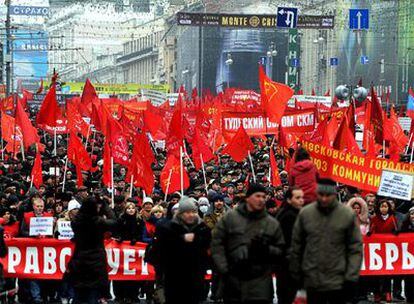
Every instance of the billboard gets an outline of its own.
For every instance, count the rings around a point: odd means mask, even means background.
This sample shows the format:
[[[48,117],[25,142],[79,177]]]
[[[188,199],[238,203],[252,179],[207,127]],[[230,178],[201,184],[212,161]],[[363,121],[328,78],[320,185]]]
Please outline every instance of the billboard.
[[[27,83],[29,81],[35,83],[39,82],[39,80],[47,75],[48,69],[48,37],[47,32],[39,30],[20,30],[20,29],[13,32],[15,38],[13,41],[13,74],[16,80],[16,83],[23,81]]]

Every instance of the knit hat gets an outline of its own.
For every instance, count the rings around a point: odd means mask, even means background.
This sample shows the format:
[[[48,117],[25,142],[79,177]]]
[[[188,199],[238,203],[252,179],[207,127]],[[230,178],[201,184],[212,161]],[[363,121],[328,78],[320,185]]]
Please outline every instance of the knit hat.
[[[178,205],[178,214],[181,214],[188,211],[192,211],[197,212],[198,210],[197,206],[196,205],[196,200],[187,196],[184,196],[179,200]]]
[[[318,193],[327,194],[337,194],[336,184],[333,180],[329,179],[320,179],[318,180],[317,191]]]
[[[251,183],[253,184],[250,184],[248,189],[246,193],[246,197],[248,197],[254,194],[254,193],[261,192],[265,193],[267,192],[265,187],[263,185],[259,184]]]
[[[217,194],[213,196],[212,195],[211,202],[214,203],[218,201],[220,201],[224,202],[224,196],[220,194]]]
[[[153,201],[151,197],[146,196],[143,200],[142,205],[149,203],[153,205],[154,205]]]
[[[80,209],[81,205],[80,204],[77,200],[71,200],[70,202],[69,200],[68,207],[68,211],[70,211],[76,209]]]
[[[411,207],[408,212],[410,214],[414,213],[414,207]]]
[[[209,200],[205,197],[200,197],[198,200],[198,204],[199,206],[204,205],[208,205],[208,206],[210,205]]]

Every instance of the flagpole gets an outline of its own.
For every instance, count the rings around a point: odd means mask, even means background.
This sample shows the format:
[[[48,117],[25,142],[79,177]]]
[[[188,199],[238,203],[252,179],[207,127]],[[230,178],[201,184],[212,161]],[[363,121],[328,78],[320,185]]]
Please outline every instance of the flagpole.
[[[88,129],[87,134],[85,145],[85,151],[87,148],[90,134],[90,125],[88,125]]]
[[[57,154],[57,142],[56,129],[56,125],[54,128],[54,156],[58,155]]]
[[[65,161],[64,173],[63,177],[63,181],[62,192],[66,191],[65,190],[66,174],[67,170],[68,158],[68,156]]]
[[[383,140],[383,158],[385,158],[385,140]]]
[[[408,152],[408,150],[410,146],[413,135],[413,133],[411,133],[409,140],[409,141],[406,148],[405,153],[406,155]]]
[[[131,178],[130,192],[130,196],[132,199],[133,187],[133,182],[134,176],[132,173]]]
[[[112,202],[111,206],[113,210],[114,207],[114,174],[113,165],[114,163],[112,155],[111,157],[111,189],[112,187],[111,196]]]
[[[167,200],[168,193],[170,185],[172,174],[172,169],[170,169],[169,175],[166,188],[165,197],[164,201],[166,202]]]
[[[182,157],[183,153],[183,149],[180,145],[180,177],[181,193],[182,197],[184,194],[184,188],[183,190],[184,184],[184,180],[183,163]]]
[[[1,139],[1,159],[4,160],[4,145],[3,136]]]
[[[410,164],[411,164],[413,160],[414,146],[414,140],[411,147],[411,148]]]
[[[92,130],[93,136],[92,134],[93,143],[92,141],[91,153],[91,157],[93,154],[94,146],[95,142],[95,138],[96,132],[95,130]]]
[[[22,144],[21,146],[22,160],[25,161],[25,158],[24,147]]]
[[[255,184],[256,182],[256,178],[253,164],[252,159],[250,152],[250,149],[248,152],[248,155],[251,167],[253,178]]]
[[[204,163],[202,154],[200,152],[200,156],[202,167],[203,177],[205,185],[206,195],[208,192],[207,183],[206,179],[206,175]]]
[[[34,175],[31,176],[30,188],[29,189],[33,187],[33,181]]]

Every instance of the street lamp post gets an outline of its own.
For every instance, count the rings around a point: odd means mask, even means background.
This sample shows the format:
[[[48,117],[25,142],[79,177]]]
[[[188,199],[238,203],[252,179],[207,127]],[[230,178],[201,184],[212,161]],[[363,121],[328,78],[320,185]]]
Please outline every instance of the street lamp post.
[[[273,61],[275,56],[276,58],[278,51],[277,53],[276,47],[274,42],[271,42],[271,43],[266,54],[267,55],[266,68],[266,75],[271,79],[272,79],[273,73]]]
[[[229,54],[228,52],[227,56],[227,60],[226,58],[225,64],[227,67],[227,88],[231,87],[230,86],[230,67],[233,63],[233,60],[230,52]]]

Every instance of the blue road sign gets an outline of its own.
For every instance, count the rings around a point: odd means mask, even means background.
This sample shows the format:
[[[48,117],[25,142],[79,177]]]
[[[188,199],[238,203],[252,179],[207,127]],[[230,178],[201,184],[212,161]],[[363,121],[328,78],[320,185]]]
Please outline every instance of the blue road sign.
[[[297,24],[298,13],[298,9],[297,8],[279,7],[278,6],[277,13],[277,27],[282,28],[296,28]]]
[[[292,58],[290,61],[290,66],[293,67],[299,67],[300,63],[300,60],[297,58]]]
[[[339,62],[339,58],[333,57],[331,57],[330,60],[330,66],[338,66]]]
[[[369,10],[367,9],[350,9],[349,12],[349,25],[350,29],[358,30],[369,29]]]
[[[264,66],[265,64],[266,66],[267,61],[267,57],[265,56],[261,56],[259,60],[259,64]]]
[[[364,65],[369,63],[369,58],[366,56],[361,56],[360,60],[362,65]]]

